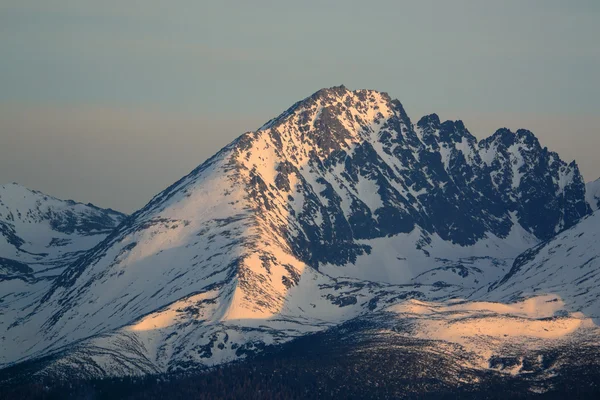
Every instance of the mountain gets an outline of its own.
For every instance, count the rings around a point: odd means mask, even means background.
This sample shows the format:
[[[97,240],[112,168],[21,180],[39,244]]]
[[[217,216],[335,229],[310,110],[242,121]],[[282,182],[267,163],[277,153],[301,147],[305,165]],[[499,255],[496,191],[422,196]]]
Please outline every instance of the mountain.
[[[253,356],[271,346],[338,328],[348,321],[358,321],[356,338],[375,320],[380,331],[403,340],[409,337],[434,340],[432,352],[451,342],[469,352],[463,368],[489,369],[491,356],[503,353],[502,343],[518,344],[520,328],[535,325],[530,342],[538,346],[545,338],[544,329],[554,329],[557,339],[566,334],[560,324],[544,323],[558,308],[531,309],[551,300],[541,297],[502,307],[486,301],[489,286],[505,280],[519,254],[569,228],[592,212],[586,200],[586,188],[576,163],[565,164],[558,155],[543,147],[531,132],[502,130],[479,142],[460,121],[441,121],[434,113],[413,124],[401,104],[384,93],[367,90],[351,91],[342,86],[318,91],[254,131],[245,133],[125,220],[100,243],[71,262],[37,303],[30,304],[5,316],[10,322],[0,335],[0,363],[11,380],[26,365],[28,375],[94,377],[150,374],[191,370]],[[479,347],[477,334],[464,339],[464,318],[481,324],[470,325],[471,333],[489,329],[490,324],[517,321]],[[579,318],[564,314],[567,321]]]
[[[592,210],[596,210],[600,209],[600,178],[597,181],[589,182],[586,186],[586,197],[589,204]]]
[[[0,253],[2,257],[21,261],[29,265],[20,269],[32,269],[34,273],[50,265],[72,261],[81,253],[97,244],[125,218],[124,214],[108,209],[101,209],[91,204],[86,205],[69,200],[60,200],[37,191],[31,190],[17,184],[0,185]],[[3,273],[20,272],[18,268],[4,265]]]
[[[60,200],[37,191],[31,190],[17,184],[0,185],[0,303],[2,307],[0,313],[3,317],[2,326],[9,309],[18,310],[24,306],[36,302],[48,290],[53,280],[62,273],[65,267],[87,251],[102,241],[126,216],[113,210],[101,209],[90,204],[86,205],[69,200]]]
[[[229,395],[266,397],[281,395],[287,398],[336,398],[350,393],[358,398],[562,398],[567,392],[577,398],[597,398],[600,373],[600,332],[597,321],[600,308],[598,237],[600,228],[600,214],[596,212],[576,225],[519,256],[508,274],[489,289],[485,295],[468,301],[456,299],[435,302],[412,299],[400,301],[386,309],[367,313],[325,331],[304,336],[287,344],[272,347],[245,362],[223,366],[219,369],[183,377],[176,377],[157,383],[155,378],[129,381],[108,380],[96,390],[99,394],[132,393],[128,398],[187,398],[202,393],[209,398]],[[79,386],[63,388],[61,393],[87,393],[85,381]]]

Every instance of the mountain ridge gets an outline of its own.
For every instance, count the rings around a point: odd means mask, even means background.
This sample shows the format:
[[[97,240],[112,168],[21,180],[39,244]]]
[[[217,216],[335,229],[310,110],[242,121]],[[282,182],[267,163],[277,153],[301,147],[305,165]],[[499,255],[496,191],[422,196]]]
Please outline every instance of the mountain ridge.
[[[58,257],[62,247],[66,249],[63,254],[77,250],[70,245],[70,239],[61,236],[77,235],[90,237],[104,235],[112,231],[124,219],[126,215],[111,209],[103,209],[90,203],[85,204],[69,200],[61,200],[38,191],[29,189],[21,185],[15,183],[0,186],[0,224],[2,228],[0,242],[0,252],[3,257],[20,259],[20,257],[41,259]],[[54,254],[52,249],[58,249]]]
[[[0,366],[53,354],[57,357],[48,368],[53,371],[79,366],[89,374],[121,375],[175,371],[240,359],[270,344],[279,344],[372,312],[386,312],[391,305],[414,300],[442,302],[460,296],[477,295],[507,274],[518,254],[572,226],[592,212],[585,198],[586,188],[576,163],[568,164],[540,144],[531,132],[501,130],[479,142],[460,121],[444,121],[432,113],[413,125],[400,102],[383,93],[367,90],[349,91],[344,86],[321,90],[297,103],[258,129],[240,136],[121,223],[108,237],[70,264],[38,303],[20,310],[1,344],[5,350]]]

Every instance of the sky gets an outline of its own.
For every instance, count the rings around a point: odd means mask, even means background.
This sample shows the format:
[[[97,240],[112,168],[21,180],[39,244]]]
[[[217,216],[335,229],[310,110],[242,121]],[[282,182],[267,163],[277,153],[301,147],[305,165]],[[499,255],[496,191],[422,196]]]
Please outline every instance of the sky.
[[[0,184],[16,182],[61,198],[69,198],[131,213],[243,132],[253,130],[297,101],[322,88],[343,84],[351,89],[369,88],[384,91],[401,101],[414,123],[422,116],[434,112],[444,119],[461,119],[474,136],[485,138],[501,127],[531,129],[542,143],[568,161],[576,159],[587,181],[600,177],[600,23],[600,2],[596,0],[489,0],[289,1],[123,0],[0,0]]]

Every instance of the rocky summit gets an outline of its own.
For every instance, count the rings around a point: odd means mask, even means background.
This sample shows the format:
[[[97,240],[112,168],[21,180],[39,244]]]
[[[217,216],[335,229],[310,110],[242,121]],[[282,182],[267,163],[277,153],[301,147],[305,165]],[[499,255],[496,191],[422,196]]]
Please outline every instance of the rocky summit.
[[[476,390],[521,385],[527,393],[549,392],[570,382],[566,374],[596,365],[600,305],[595,277],[600,266],[595,255],[597,206],[575,162],[567,163],[547,148],[530,131],[501,129],[479,142],[460,121],[442,121],[433,113],[413,123],[399,101],[375,90],[350,90],[341,86],[321,90],[296,104],[255,131],[246,132],[129,217],[94,208],[93,218],[82,219],[76,214],[36,213],[33,204],[15,211],[14,204],[0,210],[0,229],[10,246],[0,247],[11,271],[25,269],[14,255],[26,242],[17,238],[15,216],[32,215],[31,220],[57,230],[55,245],[70,245],[72,233],[100,238],[60,261],[60,272],[26,302],[8,292],[1,298],[0,351],[0,383],[14,387],[38,381],[109,379],[188,373],[211,374],[207,367],[229,368],[232,376],[256,365],[294,376],[324,376],[328,373],[317,369],[319,354],[327,354],[330,361],[348,353],[347,366],[371,365],[363,380],[344,379],[349,386],[377,382],[383,396]],[[304,354],[301,371],[290,367],[289,354]],[[401,384],[392,377],[414,377],[413,384]],[[425,374],[437,383],[429,385],[417,379]],[[41,195],[36,208],[44,210],[47,199]],[[397,362],[381,361],[392,354]],[[564,380],[553,379],[562,372]]]

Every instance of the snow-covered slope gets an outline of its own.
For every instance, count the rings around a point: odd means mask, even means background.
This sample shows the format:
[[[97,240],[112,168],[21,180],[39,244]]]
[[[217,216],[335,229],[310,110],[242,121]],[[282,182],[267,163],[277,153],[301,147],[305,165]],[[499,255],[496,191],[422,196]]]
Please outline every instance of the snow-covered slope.
[[[0,325],[8,323],[7,316],[11,314],[10,310],[21,310],[25,305],[35,302],[48,290],[53,280],[62,273],[65,267],[100,242],[126,217],[122,214],[111,210],[100,209],[90,204],[86,205],[70,201],[63,201],[16,184],[0,185],[0,298],[2,321]]]
[[[600,321],[600,212],[595,212],[570,229],[563,231],[554,238],[527,251],[518,257],[508,274],[497,283],[491,286],[489,294],[485,297],[495,301],[510,302],[540,295],[552,295],[564,302],[566,312],[580,312],[596,321]]]
[[[319,91],[253,132],[247,132],[158,196],[120,225],[109,237],[69,265],[39,302],[16,312],[0,338],[0,366],[53,353],[52,371],[78,371],[89,375],[163,372],[219,363],[241,357],[271,343],[280,343],[410,299],[437,301],[469,295],[504,277],[517,254],[575,223],[591,211],[585,199],[585,186],[576,164],[568,164],[539,144],[531,132],[500,130],[479,144],[460,121],[440,122],[436,114],[425,117],[414,126],[399,102],[384,93],[338,87]]]
[[[598,349],[600,345],[600,329],[590,317],[580,312],[569,312],[568,307],[559,296],[550,294],[503,303],[484,301],[467,301],[456,300],[444,302],[425,302],[411,299],[386,309],[394,316],[388,319],[405,328],[403,334],[408,337],[431,341],[439,351],[457,355],[457,364],[466,369],[499,370],[505,374],[527,374],[533,372],[530,359],[537,359],[537,363],[544,364],[544,356],[540,357],[541,353],[546,353],[545,364],[554,364],[548,373],[556,374],[561,367],[547,355],[554,355],[555,359],[562,356],[565,348],[580,348],[588,347]],[[581,352],[580,357],[586,357],[585,352]]]
[[[596,180],[597,181],[589,182],[586,186],[586,198],[592,210],[596,210],[600,209],[600,179]]]

